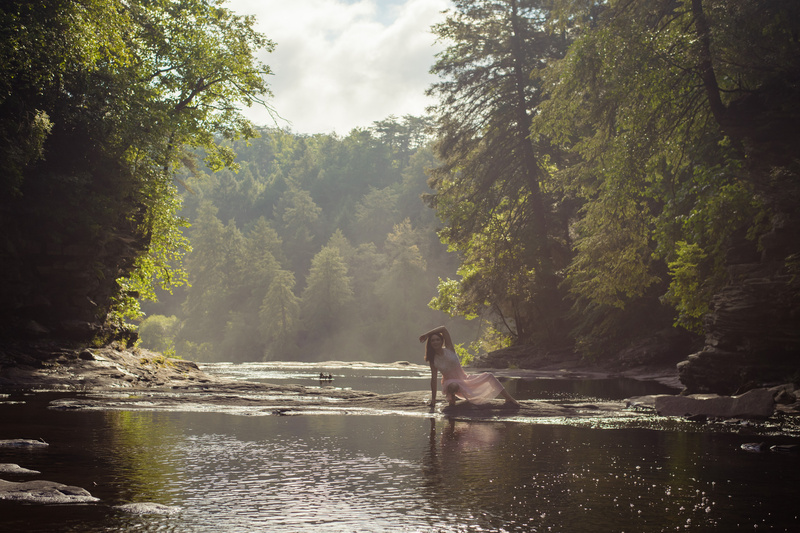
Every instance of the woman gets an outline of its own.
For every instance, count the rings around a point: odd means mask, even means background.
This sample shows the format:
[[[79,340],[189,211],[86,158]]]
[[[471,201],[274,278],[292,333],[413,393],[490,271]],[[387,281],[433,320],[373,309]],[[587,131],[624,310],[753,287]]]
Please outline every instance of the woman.
[[[431,373],[431,399],[428,405],[434,407],[436,398],[438,372],[442,372],[442,388],[451,407],[456,403],[456,396],[477,404],[485,403],[500,395],[504,397],[508,406],[519,407],[519,403],[507,392],[499,381],[491,373],[485,373],[470,375],[466,374],[461,366],[449,333],[444,326],[440,326],[418,337],[421,343],[427,341],[425,355],[425,360],[430,363]]]

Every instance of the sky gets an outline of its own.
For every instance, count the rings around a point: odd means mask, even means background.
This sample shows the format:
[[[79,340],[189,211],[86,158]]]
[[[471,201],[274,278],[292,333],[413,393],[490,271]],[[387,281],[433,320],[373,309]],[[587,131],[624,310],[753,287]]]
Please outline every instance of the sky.
[[[269,102],[281,118],[276,123],[263,108],[243,108],[246,116],[257,125],[278,126],[299,134],[334,133],[345,136],[355,127],[365,128],[390,116],[422,115],[433,102],[424,92],[437,78],[428,73],[435,60],[435,54],[442,49],[429,28],[444,19],[442,12],[449,7],[449,0],[228,0],[226,7],[242,15],[257,16],[256,28],[277,44],[273,53],[262,52],[258,57],[274,71],[268,80],[273,94]]]

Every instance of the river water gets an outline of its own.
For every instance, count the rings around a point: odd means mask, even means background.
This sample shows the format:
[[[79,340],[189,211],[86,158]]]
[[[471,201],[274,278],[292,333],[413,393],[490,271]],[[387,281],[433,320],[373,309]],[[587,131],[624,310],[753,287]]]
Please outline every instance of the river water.
[[[574,424],[567,420],[534,422],[453,420],[442,416],[354,415],[249,416],[218,413],[140,411],[70,412],[47,409],[48,402],[65,395],[51,392],[9,396],[0,403],[0,439],[41,438],[51,445],[31,450],[0,448],[0,463],[14,463],[43,472],[34,477],[87,488],[101,502],[87,505],[43,506],[0,501],[0,531],[154,531],[182,532],[407,531],[631,532],[666,531],[800,531],[800,461],[796,455],[744,452],[740,444],[756,441],[778,444],[797,444],[798,437],[777,431],[774,424],[714,428],[658,418],[635,424]],[[414,365],[404,369],[386,365],[271,364],[207,365],[206,371],[237,379],[343,387],[379,392],[424,391],[427,384],[425,369]],[[505,381],[518,398],[582,402],[664,392],[662,386],[628,380],[571,380],[539,379]],[[153,502],[173,507],[172,514],[131,515],[114,506],[133,502]],[[333,382],[318,383],[318,372],[334,374]],[[20,481],[31,478],[5,475],[5,480]]]

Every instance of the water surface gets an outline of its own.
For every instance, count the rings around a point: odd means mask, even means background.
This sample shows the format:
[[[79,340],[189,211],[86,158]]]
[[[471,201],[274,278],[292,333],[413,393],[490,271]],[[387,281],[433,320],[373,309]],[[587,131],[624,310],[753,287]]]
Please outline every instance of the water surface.
[[[102,500],[99,504],[53,507],[0,502],[0,531],[162,531],[181,532],[224,531],[559,531],[563,532],[642,531],[798,531],[798,456],[745,453],[739,445],[757,439],[786,444],[786,438],[769,432],[713,431],[696,426],[663,423],[661,429],[576,427],[567,423],[528,423],[369,415],[249,416],[215,413],[145,412],[62,412],[47,409],[47,401],[64,395],[39,394],[22,398],[26,403],[0,403],[0,438],[44,438],[51,446],[40,450],[0,449],[0,462],[11,462],[43,472],[38,478],[85,487]],[[588,383],[578,385],[563,383],[516,384],[518,392],[580,400],[611,394],[632,384]],[[179,507],[176,515],[133,516],[116,510],[113,505],[144,501]]]

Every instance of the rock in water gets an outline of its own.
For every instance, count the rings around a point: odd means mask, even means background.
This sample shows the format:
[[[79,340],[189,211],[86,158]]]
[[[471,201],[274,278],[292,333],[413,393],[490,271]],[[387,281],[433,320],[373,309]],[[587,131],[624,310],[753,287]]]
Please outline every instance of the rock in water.
[[[0,463],[0,474],[12,474],[33,475],[41,473],[35,470],[31,470],[12,463]]]
[[[28,448],[45,447],[49,446],[47,443],[40,439],[39,440],[23,439],[10,439],[8,440],[0,440],[0,447],[11,447]]]
[[[745,443],[740,446],[742,450],[752,453],[761,453],[767,450],[767,445],[763,441],[759,443]]]
[[[800,452],[800,445],[796,445],[774,445],[770,447],[770,451],[778,453],[796,453]]]
[[[658,414],[664,416],[687,416],[704,415],[709,417],[732,418],[768,418],[774,413],[774,399],[772,391],[765,389],[755,389],[739,396],[702,395],[674,396],[665,395],[655,397],[655,407]]]
[[[137,502],[115,506],[115,508],[128,513],[139,515],[156,514],[169,515],[178,513],[181,509],[178,507],[149,502]]]
[[[54,504],[67,504],[96,502],[100,500],[94,497],[85,489],[78,487],[65,485],[51,481],[39,480],[19,483],[0,480],[0,500],[22,501],[31,503]]]

